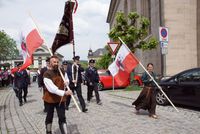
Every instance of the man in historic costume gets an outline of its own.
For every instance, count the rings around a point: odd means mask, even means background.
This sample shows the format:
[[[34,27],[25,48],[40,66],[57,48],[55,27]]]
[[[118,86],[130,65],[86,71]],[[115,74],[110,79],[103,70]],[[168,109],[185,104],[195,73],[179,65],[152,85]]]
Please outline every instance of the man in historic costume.
[[[96,100],[97,104],[101,105],[102,104],[100,99],[98,90],[99,76],[97,70],[94,66],[95,62],[96,61],[92,59],[90,60],[89,61],[89,67],[86,69],[85,74],[85,78],[87,82],[88,90],[87,96],[87,100],[89,103],[92,97],[92,93],[94,89],[95,92]]]
[[[73,92],[76,91],[77,96],[79,100],[80,104],[82,108],[82,112],[85,112],[89,110],[87,108],[86,110],[86,105],[84,100],[82,96],[82,92],[81,87],[82,79],[81,72],[82,72],[85,70],[80,66],[79,61],[80,57],[78,56],[76,56],[73,58],[74,62],[67,71],[67,72],[69,79],[69,86],[70,88]],[[69,105],[70,103],[71,97],[70,95],[67,99],[66,104],[66,109],[68,110]]]
[[[50,66],[50,59],[51,58],[47,57],[46,62],[46,66],[42,68],[40,69],[42,70],[39,70],[38,74],[39,72],[38,77],[38,87],[42,89],[40,90],[43,90],[43,95],[44,95],[46,90],[47,90],[44,84],[43,77],[44,73],[49,69],[51,69]],[[42,111],[47,112],[45,101],[44,102],[44,110]]]
[[[155,85],[153,81],[147,73],[145,73],[147,72],[143,73],[142,78],[143,84],[144,82],[144,87],[137,99],[131,104],[134,105],[135,105],[136,112],[139,113],[139,110],[142,109],[146,110],[146,108],[149,112],[149,116],[156,119],[157,117],[155,110],[156,110],[156,106],[155,89]],[[156,75],[153,71],[153,65],[152,63],[148,63],[147,65],[147,69],[150,75],[155,79],[156,79]]]
[[[71,90],[64,91],[65,85],[67,85],[69,81],[67,76],[65,73],[65,81],[63,81],[58,69],[59,60],[57,56],[51,56],[50,61],[50,65],[51,69],[47,70],[44,74],[44,82],[45,86],[47,89],[44,94],[43,98],[46,104],[47,112],[45,123],[46,127],[46,133],[48,134],[52,134],[52,129],[51,131],[52,125],[54,112],[54,108],[56,108],[57,113],[59,120],[59,127],[61,131],[62,134],[67,134],[67,130],[65,112],[65,104],[66,98],[67,96],[72,94]],[[61,97],[63,96],[62,102],[60,104]]]
[[[16,88],[17,98],[18,96],[19,102],[19,106],[22,106],[23,104],[23,102],[22,97],[24,100],[24,102],[27,102],[27,99],[26,99],[28,92],[28,85],[29,81],[28,74],[26,70],[21,70],[23,71],[17,71],[14,73],[14,81],[13,79],[14,88]],[[17,65],[18,69],[19,70],[19,69],[21,65],[21,63],[20,63]],[[23,92],[23,97],[22,95]]]

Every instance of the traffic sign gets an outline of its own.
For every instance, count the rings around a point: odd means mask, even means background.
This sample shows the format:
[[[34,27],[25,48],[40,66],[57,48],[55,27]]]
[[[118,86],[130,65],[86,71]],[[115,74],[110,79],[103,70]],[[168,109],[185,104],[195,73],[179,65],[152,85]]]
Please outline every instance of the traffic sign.
[[[117,50],[120,45],[119,42],[109,42],[107,43],[109,47],[110,52],[111,50],[112,55],[116,55],[115,54]]]
[[[168,42],[160,42],[161,48],[166,47],[168,47]]]
[[[167,47],[163,47],[161,48],[161,52],[164,56],[164,54],[168,54],[168,48]]]
[[[168,28],[166,27],[159,27],[159,41],[166,42],[168,42]]]

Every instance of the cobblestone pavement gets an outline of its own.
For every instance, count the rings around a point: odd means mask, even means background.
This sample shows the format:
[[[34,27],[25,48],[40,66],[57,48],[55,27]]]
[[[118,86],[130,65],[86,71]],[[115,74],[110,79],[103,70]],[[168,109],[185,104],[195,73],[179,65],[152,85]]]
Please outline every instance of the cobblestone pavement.
[[[200,134],[200,111],[190,110],[191,109],[178,108],[180,112],[178,113],[170,106],[157,106],[157,113],[160,119],[153,119],[148,117],[148,113],[142,110],[140,115],[136,115],[134,109],[131,105],[132,101],[138,96],[139,92],[137,91],[127,91],[117,90],[115,91],[110,90],[106,91],[100,91],[100,95],[103,103],[103,105],[97,105],[94,98],[90,103],[87,103],[88,113],[79,113],[76,108],[73,102],[71,102],[69,109],[66,113],[69,134]],[[45,119],[45,113],[43,113],[43,108],[42,93],[38,89],[36,83],[33,83],[29,89],[29,91],[27,99],[27,103],[20,107],[17,99],[11,87],[6,89],[0,89],[0,134],[45,134],[45,127],[44,123]],[[53,125],[53,130],[54,134],[59,134],[58,119],[55,111]],[[87,87],[83,86],[83,95],[86,99],[86,88]]]

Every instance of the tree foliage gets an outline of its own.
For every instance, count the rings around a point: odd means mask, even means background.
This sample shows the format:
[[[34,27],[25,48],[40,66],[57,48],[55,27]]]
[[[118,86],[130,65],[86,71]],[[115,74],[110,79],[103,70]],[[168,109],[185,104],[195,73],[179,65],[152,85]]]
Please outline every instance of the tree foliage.
[[[110,63],[112,62],[111,55],[110,53],[107,53],[102,56],[104,57],[100,57],[102,58],[96,62],[96,67],[99,69],[107,69]],[[108,50],[108,47],[107,46],[104,48]]]
[[[3,31],[0,31],[0,61],[2,61],[15,58],[18,56],[19,56],[19,50],[17,49],[17,45],[15,41],[8,35]]]
[[[150,22],[146,17],[140,16],[138,13],[134,12],[130,12],[127,17],[123,12],[117,12],[116,17],[116,23],[109,33],[109,37],[113,39],[114,41],[118,41],[119,40],[118,37],[122,37],[121,38],[127,45],[131,50],[133,52],[135,52],[136,49],[142,49],[143,51],[148,50],[150,50],[156,48],[158,44],[158,41],[154,38],[151,37],[151,38],[146,41],[144,39],[147,37],[149,28]]]

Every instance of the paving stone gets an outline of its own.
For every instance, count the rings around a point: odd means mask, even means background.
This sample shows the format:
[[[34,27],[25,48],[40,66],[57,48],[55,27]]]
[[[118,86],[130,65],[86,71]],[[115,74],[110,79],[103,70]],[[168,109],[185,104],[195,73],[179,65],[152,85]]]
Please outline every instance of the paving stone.
[[[200,111],[196,110],[178,107],[180,112],[178,113],[170,106],[157,106],[156,112],[160,118],[156,120],[148,117],[148,112],[143,110],[142,110],[140,115],[136,115],[133,107],[131,104],[137,97],[140,91],[106,90],[99,92],[103,105],[97,105],[96,102],[95,97],[93,97],[90,103],[85,102],[88,109],[88,113],[79,113],[74,104],[72,99],[68,112],[66,110],[66,117],[68,128],[69,134],[156,134],[200,134]],[[37,87],[37,83],[32,83],[28,90],[27,102],[21,107],[19,107],[19,103],[13,91],[10,87],[6,89],[0,90],[0,134],[45,134],[45,119],[46,115],[43,111],[43,102],[42,97],[43,93],[39,91]],[[56,110],[54,114],[53,125],[53,134],[60,134],[58,123],[58,119]],[[83,96],[86,101],[87,88],[86,86],[82,86]],[[77,97],[75,96],[75,97],[77,101]]]

